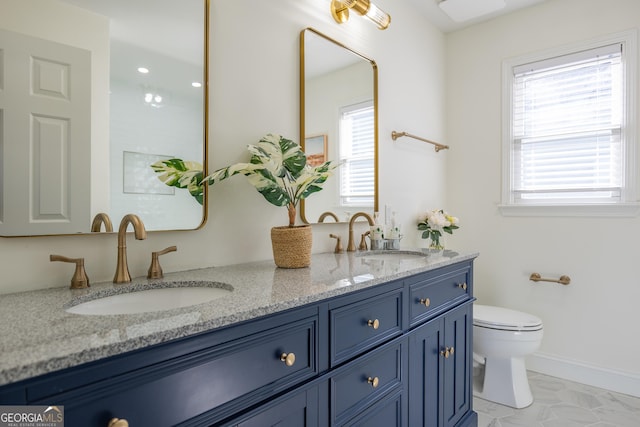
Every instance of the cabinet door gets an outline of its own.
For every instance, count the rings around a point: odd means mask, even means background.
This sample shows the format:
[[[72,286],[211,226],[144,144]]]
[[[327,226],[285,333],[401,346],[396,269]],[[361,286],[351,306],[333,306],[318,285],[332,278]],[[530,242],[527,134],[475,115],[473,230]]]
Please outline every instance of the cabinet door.
[[[471,409],[471,356],[472,308],[471,303],[466,303],[420,326],[411,332],[409,340],[409,426],[414,427],[430,427],[455,426]]]
[[[417,328],[410,334],[409,343],[409,376],[408,383],[409,427],[434,427],[441,426],[442,412],[441,402],[444,364],[444,359],[440,353],[444,345],[443,319],[437,318]]]
[[[443,409],[444,421],[444,426],[454,426],[470,410],[472,395],[471,391],[472,355],[471,339],[472,333],[472,307],[470,303],[461,306],[447,313],[444,317],[444,337],[445,353],[449,350],[449,356],[444,359]]]

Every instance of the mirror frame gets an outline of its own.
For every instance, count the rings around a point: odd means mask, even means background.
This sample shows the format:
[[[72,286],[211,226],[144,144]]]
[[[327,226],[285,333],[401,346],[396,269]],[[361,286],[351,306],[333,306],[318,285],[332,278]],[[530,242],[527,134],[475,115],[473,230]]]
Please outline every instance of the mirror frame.
[[[372,59],[325,35],[310,27],[307,27],[300,32],[300,43],[299,66],[300,74],[299,78],[300,90],[300,104],[299,108],[300,116],[300,146],[305,151],[305,138],[306,140],[305,123],[306,119],[305,114],[306,97],[305,96],[305,51],[304,36],[307,31],[316,35],[354,54],[364,60],[371,64],[373,76],[373,94],[374,116],[374,201],[373,212],[378,212],[379,187],[378,186],[378,158],[379,154],[378,145],[379,138],[378,125],[378,68],[376,62]],[[301,200],[300,207],[300,217],[302,222],[306,224],[320,224],[324,222],[311,222],[306,218],[305,205],[305,200]],[[342,223],[347,222],[339,220],[338,223]]]
[[[203,4],[202,11],[204,15],[202,20],[203,24],[203,66],[202,70],[203,80],[203,122],[202,157],[203,177],[208,175],[209,111],[209,82],[210,66],[209,62],[210,58],[210,26],[211,0],[201,0]],[[0,238],[22,238],[26,237],[30,238],[60,236],[87,236],[105,234],[114,234],[118,233],[118,229],[119,221],[113,223],[113,227],[114,231],[110,232],[105,231],[95,232],[91,232],[91,224],[88,224],[88,231],[84,233],[35,234],[27,235],[0,235]],[[193,231],[201,229],[206,223],[208,219],[208,186],[206,182],[203,185],[202,220],[195,228],[146,230],[150,233],[174,231]],[[93,216],[94,219],[99,213]]]

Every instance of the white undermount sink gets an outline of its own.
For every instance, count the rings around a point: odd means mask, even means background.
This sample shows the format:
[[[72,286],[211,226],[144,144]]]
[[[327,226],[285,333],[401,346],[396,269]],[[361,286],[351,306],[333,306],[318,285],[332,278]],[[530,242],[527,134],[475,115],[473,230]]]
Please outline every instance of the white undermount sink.
[[[96,298],[67,308],[66,312],[74,314],[91,315],[110,315],[143,313],[160,311],[192,306],[230,295],[233,289],[230,285],[216,283],[217,286],[206,285],[196,286],[188,286],[164,287],[151,288],[123,293]]]

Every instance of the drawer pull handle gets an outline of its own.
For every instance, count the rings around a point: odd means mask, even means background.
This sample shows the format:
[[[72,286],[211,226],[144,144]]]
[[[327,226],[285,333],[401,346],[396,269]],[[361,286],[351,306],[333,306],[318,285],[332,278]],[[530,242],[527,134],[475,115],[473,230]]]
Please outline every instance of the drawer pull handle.
[[[280,355],[280,360],[285,363],[286,366],[293,366],[295,362],[295,354],[293,353],[282,353],[281,357]]]
[[[431,303],[429,298],[421,298],[419,301],[420,304],[426,306],[424,307],[429,307]]]
[[[369,377],[368,376],[367,381],[373,388],[377,388],[379,385],[379,378],[377,377]]]
[[[379,329],[380,323],[378,319],[373,319],[375,320],[368,320],[367,325],[371,327],[375,330]]]
[[[107,427],[129,427],[129,424],[127,420],[123,419],[114,418],[110,420]]]
[[[466,282],[464,283],[456,285],[463,290],[465,291],[467,290],[467,286]]]
[[[448,358],[454,354],[454,347],[445,347],[445,350],[441,351],[440,353],[443,357]]]

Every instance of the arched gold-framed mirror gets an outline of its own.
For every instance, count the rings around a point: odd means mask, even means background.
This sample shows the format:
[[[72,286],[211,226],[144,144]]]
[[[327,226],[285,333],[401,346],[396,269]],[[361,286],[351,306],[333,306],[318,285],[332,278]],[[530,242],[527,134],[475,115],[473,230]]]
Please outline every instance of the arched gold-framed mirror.
[[[301,220],[306,223],[331,222],[346,222],[353,213],[363,211],[372,214],[378,210],[378,114],[377,65],[374,61],[312,28],[305,28],[300,35],[300,142],[310,161],[331,160],[343,163],[324,185],[324,189],[301,203]]]
[[[92,219],[99,213],[106,213],[116,226],[126,213],[135,213],[143,220],[148,231],[199,229],[206,220],[206,195],[201,199],[195,198],[185,189],[169,186],[160,181],[150,165],[156,161],[177,158],[192,161],[206,173],[207,163],[209,0],[3,0],[0,4],[0,52],[4,52],[3,87],[21,88],[23,93],[5,91],[0,96],[0,109],[5,117],[0,122],[0,147],[2,166],[0,177],[0,237],[90,234]],[[19,107],[29,92],[36,93],[35,101],[26,101],[27,108]]]

